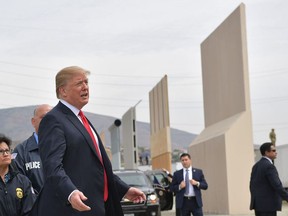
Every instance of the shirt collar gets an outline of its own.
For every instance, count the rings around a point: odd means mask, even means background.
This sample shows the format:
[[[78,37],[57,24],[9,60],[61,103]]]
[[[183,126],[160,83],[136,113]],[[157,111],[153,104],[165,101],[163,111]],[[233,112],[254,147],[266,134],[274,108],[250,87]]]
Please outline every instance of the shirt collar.
[[[186,170],[191,171],[192,169],[191,165],[190,167],[186,168],[183,167],[183,169],[186,173]]]
[[[77,116],[78,116],[80,110],[78,109],[74,106],[65,101],[66,100],[60,99],[60,102],[66,106]]]
[[[36,143],[38,144],[38,136],[36,132],[33,133]]]
[[[5,184],[10,180],[11,176],[9,172],[5,174],[4,177],[4,182]]]
[[[263,156],[263,158],[265,158],[272,164],[273,164],[272,160],[266,156]]]

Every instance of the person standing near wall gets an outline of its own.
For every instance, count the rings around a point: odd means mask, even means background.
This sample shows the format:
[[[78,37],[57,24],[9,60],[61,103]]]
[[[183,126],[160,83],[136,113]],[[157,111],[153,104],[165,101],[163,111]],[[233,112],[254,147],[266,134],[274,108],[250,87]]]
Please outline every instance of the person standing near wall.
[[[270,134],[269,132],[269,137],[271,141],[274,146],[276,145],[276,135],[275,130],[276,129],[272,128]]]
[[[202,205],[203,207],[201,190],[205,190],[209,187],[206,181],[202,170],[192,167],[192,163],[191,156],[187,153],[183,153],[180,157],[181,162],[183,167],[184,168],[173,173],[173,178],[171,184],[171,189],[176,195],[176,208],[181,209],[182,216],[191,216],[191,212],[193,216],[203,216],[203,212]]]
[[[263,143],[260,147],[260,150],[262,157],[253,167],[252,169],[250,181],[250,191],[251,195],[250,210],[254,210],[256,216],[277,216],[277,211],[281,211],[282,207],[282,199],[288,201],[288,192],[284,189],[282,184],[279,178],[277,170],[272,161],[277,158],[277,152],[275,147],[272,142]]]

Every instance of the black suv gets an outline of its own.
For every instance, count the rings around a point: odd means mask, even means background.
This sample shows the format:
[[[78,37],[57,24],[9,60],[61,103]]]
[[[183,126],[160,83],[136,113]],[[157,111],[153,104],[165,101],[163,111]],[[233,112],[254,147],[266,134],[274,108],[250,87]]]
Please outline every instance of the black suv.
[[[161,209],[158,196],[154,188],[152,183],[149,178],[145,175],[143,171],[137,170],[115,170],[114,173],[115,174],[123,181],[130,186],[138,188],[143,191],[146,195],[146,201],[142,203],[134,203],[128,200],[123,198],[121,202],[121,204],[124,214],[124,216],[161,216]]]
[[[169,176],[167,172],[161,169],[157,169],[155,170],[149,170],[145,171],[145,173],[150,179],[153,183],[153,187],[154,187],[156,191],[160,201],[161,210],[171,210],[173,207],[173,194],[170,190],[170,183],[172,180],[172,175]]]

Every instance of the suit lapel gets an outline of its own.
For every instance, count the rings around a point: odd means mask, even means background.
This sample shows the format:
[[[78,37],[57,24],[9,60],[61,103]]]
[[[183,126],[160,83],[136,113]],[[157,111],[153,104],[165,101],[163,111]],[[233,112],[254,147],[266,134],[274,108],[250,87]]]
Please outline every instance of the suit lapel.
[[[87,119],[90,125],[94,131],[97,137],[98,141],[98,145],[101,153],[102,159],[103,162],[106,169],[108,168],[108,167],[109,162],[107,165],[107,161],[111,162],[110,161],[110,158],[109,160],[107,153],[106,155],[106,151],[100,137],[97,132],[96,130],[89,120]],[[97,155],[98,157],[98,154]]]
[[[201,172],[199,170],[192,168],[192,171],[193,179],[199,179],[201,176]]]
[[[59,101],[58,105],[61,110],[66,116],[66,117],[81,133],[85,139],[87,144],[88,144],[91,149],[97,158],[98,158],[99,162],[101,162],[98,156],[95,148],[94,145],[93,141],[88,132],[85,128],[84,126],[77,117],[70,109],[60,102]],[[95,131],[93,127],[92,127],[94,131]],[[89,123],[91,126],[90,122]],[[98,138],[99,140],[99,137]]]
[[[179,169],[179,174],[180,182],[182,182],[184,180],[183,175],[183,169],[181,169],[180,171]]]

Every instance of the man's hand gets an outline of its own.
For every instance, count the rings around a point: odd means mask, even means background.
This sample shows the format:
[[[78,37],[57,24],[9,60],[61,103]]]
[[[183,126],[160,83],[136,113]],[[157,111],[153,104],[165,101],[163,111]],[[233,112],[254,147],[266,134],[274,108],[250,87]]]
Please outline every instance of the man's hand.
[[[78,190],[74,190],[76,191],[73,191],[71,195],[70,200],[69,200],[73,208],[79,211],[87,211],[91,210],[91,208],[83,203],[82,201],[84,201],[88,199],[81,191]]]
[[[179,186],[181,190],[182,189],[186,187],[185,181],[182,181]]]
[[[197,185],[195,186],[199,187],[200,183],[197,181],[193,179],[192,179],[190,180],[189,180],[192,185]]]
[[[126,194],[125,193],[125,198],[129,199],[129,200],[134,202],[135,203],[140,203],[146,200],[146,195],[140,190],[134,187],[130,187]]]

